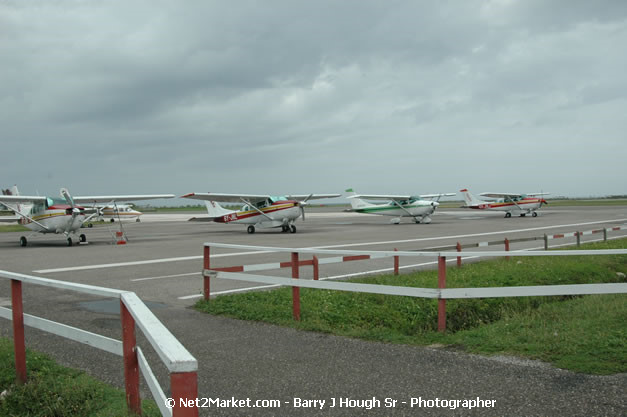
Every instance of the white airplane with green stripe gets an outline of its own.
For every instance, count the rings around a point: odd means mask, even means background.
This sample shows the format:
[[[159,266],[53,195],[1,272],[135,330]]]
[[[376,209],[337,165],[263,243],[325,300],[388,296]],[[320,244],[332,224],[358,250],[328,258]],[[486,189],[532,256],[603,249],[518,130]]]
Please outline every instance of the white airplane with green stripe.
[[[431,216],[439,205],[438,201],[441,197],[457,195],[453,193],[428,194],[412,196],[410,195],[378,195],[356,194],[353,189],[346,189],[347,197],[351,203],[351,209],[345,210],[359,213],[392,216],[391,223],[399,224],[402,217],[412,217],[416,223],[428,224],[432,221]],[[385,200],[386,202],[381,204],[369,203],[364,200]]]

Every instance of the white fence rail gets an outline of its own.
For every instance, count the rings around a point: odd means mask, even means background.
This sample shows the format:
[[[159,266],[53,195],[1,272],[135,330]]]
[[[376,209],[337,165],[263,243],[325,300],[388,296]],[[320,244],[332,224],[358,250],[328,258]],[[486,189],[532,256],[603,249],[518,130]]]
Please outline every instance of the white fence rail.
[[[527,286],[504,287],[460,288],[446,288],[446,258],[459,257],[459,251],[362,251],[307,248],[294,248],[242,245],[207,242],[204,246],[204,295],[206,300],[210,299],[210,278],[217,278],[288,286],[292,286],[293,310],[294,320],[300,320],[300,297],[299,288],[304,287],[310,288],[438,299],[438,329],[443,332],[446,327],[446,299],[541,296],[603,294],[627,293],[627,283]],[[324,282],[317,280],[317,268],[324,258],[317,260],[316,255],[342,255],[342,257],[325,258],[337,263],[347,259],[370,259],[388,257],[395,257],[395,271],[398,271],[398,257],[438,257],[438,289],[341,282]],[[211,247],[257,251],[291,253],[291,262],[253,265],[251,269],[244,266],[211,269],[210,252]],[[581,256],[604,255],[627,255],[627,249],[600,250],[529,251],[525,250],[509,251],[484,251],[464,252],[464,256],[487,257]],[[292,278],[249,274],[244,272],[279,268],[292,267]],[[299,280],[299,266],[314,265],[314,280]],[[299,254],[314,254],[314,261],[299,261]]]
[[[109,352],[124,358],[124,368],[127,404],[130,410],[138,414],[142,413],[139,392],[139,369],[142,373],[153,396],[163,416],[198,416],[198,409],[194,407],[181,407],[178,400],[172,410],[166,406],[166,397],[143,354],[136,344],[135,335],[135,324],[140,328],[169,371],[171,380],[170,386],[173,396],[195,400],[197,396],[197,361],[181,344],[133,292],[48,279],[5,271],[0,271],[0,278],[11,280],[11,289],[12,309],[0,307],[0,317],[13,321],[13,329],[17,380],[20,384],[26,382],[27,376],[24,334],[24,325],[28,326]],[[23,313],[22,292],[22,283],[38,285],[116,299],[120,299],[121,318],[123,341],[117,340],[60,323]]]

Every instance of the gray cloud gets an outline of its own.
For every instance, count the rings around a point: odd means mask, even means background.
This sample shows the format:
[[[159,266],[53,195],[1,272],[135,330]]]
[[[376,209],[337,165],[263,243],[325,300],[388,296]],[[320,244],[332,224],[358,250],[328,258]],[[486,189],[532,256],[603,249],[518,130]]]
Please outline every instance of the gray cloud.
[[[466,186],[476,190],[535,191],[542,189],[565,195],[625,194],[626,86],[627,6],[620,2],[555,1],[409,2],[278,1],[260,2],[188,1],[124,2],[41,1],[0,3],[0,80],[0,119],[5,157],[1,177],[6,186],[16,182],[24,192],[57,193],[60,186],[72,187],[75,193],[174,192],[206,191],[274,193],[339,192],[350,185],[363,192],[388,193],[450,192]]]

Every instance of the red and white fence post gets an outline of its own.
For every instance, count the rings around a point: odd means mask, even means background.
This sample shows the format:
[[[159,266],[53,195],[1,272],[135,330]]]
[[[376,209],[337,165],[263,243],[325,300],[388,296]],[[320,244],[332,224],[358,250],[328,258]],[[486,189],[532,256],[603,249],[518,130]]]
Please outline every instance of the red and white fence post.
[[[446,299],[438,299],[438,332],[445,332],[446,328]],[[438,256],[438,288],[442,289],[446,288],[446,257],[442,256]]]
[[[181,398],[186,404],[190,404],[190,401],[195,402],[198,397],[197,376],[197,372],[184,372],[180,373],[170,373],[170,382],[172,397],[175,401],[172,411],[172,417],[199,417],[198,407],[186,407],[181,404]]]
[[[314,255],[312,260],[313,272],[313,280],[319,280],[319,261],[317,257],[317,256]]]
[[[210,277],[204,274],[203,275],[203,292],[204,300],[209,301],[210,299]],[[210,269],[210,246],[204,246],[203,255],[203,266],[204,270]]]
[[[27,379],[26,356],[25,347],[24,324],[22,292],[22,281],[11,279],[12,308],[13,333],[14,343],[16,376],[16,382],[19,384],[25,384]]]
[[[462,258],[461,256],[457,256],[457,267],[461,267],[462,263]],[[459,241],[458,240],[456,247],[457,252],[462,252],[462,247]]]
[[[394,275],[399,275],[399,257],[400,256],[396,255],[394,257]],[[397,251],[397,248],[394,248],[394,251]]]
[[[122,300],[120,300],[123,350],[124,373],[126,397],[127,406],[130,411],[141,416],[141,399],[139,393],[139,366],[136,347],[135,322],[133,317]]]
[[[300,321],[300,287],[292,286],[293,310],[293,319],[296,321]],[[299,257],[298,252],[292,252],[291,257],[292,274],[292,278],[297,279],[299,278]]]

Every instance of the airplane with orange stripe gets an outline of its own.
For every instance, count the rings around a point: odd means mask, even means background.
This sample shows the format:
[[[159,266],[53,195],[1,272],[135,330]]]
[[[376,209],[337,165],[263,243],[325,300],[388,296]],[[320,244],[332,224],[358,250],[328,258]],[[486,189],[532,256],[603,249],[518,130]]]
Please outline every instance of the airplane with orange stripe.
[[[37,233],[47,233],[64,234],[67,240],[67,245],[72,247],[73,241],[71,235],[75,235],[84,223],[99,215],[100,211],[96,210],[89,216],[85,208],[75,203],[95,204],[102,203],[115,204],[116,201],[127,201],[146,200],[166,198],[173,198],[174,194],[144,195],[121,195],[72,197],[67,189],[62,188],[60,192],[62,199],[43,196],[21,196],[15,185],[9,193],[5,192],[0,198],[0,204],[12,211],[18,216],[18,223],[33,231],[29,237]],[[19,242],[21,247],[27,246],[28,240],[26,236],[21,236]],[[79,243],[86,243],[87,239],[85,234],[79,234],[78,239]]]
[[[543,204],[548,204],[548,202],[540,196],[551,194],[546,192],[525,194],[484,192],[479,194],[481,196],[496,199],[495,201],[487,201],[478,199],[466,189],[459,190],[463,194],[466,204],[464,208],[483,210],[492,210],[505,212],[505,217],[509,219],[514,213],[524,218],[528,213],[537,218],[536,210],[540,209]]]
[[[256,228],[281,228],[283,232],[296,233],[296,228],[293,222],[300,217],[305,220],[304,208],[309,200],[340,197],[340,194],[320,194],[277,196],[244,194],[196,193],[189,193],[181,197],[191,199],[204,200],[209,216],[206,220],[221,223],[247,224],[247,232],[251,234],[255,232]],[[230,210],[221,206],[218,202],[229,203],[244,203],[239,210]]]

